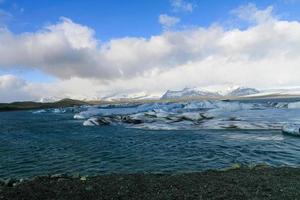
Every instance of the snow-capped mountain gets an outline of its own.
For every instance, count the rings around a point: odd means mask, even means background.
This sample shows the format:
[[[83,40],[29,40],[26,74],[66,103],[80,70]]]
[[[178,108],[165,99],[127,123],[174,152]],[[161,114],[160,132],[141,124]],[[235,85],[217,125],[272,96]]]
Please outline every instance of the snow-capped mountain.
[[[265,97],[283,97],[300,96],[300,87],[294,88],[273,89],[263,90],[258,90],[254,88],[246,87],[233,86],[229,87],[223,87],[222,90],[218,90],[220,87],[214,89],[210,88],[204,89],[195,87],[191,88],[187,87],[181,90],[169,90],[162,95],[143,92],[135,93],[115,93],[115,94],[102,97],[100,96],[92,96],[88,97],[80,96],[73,96],[69,95],[65,97],[61,98],[55,97],[46,97],[36,100],[38,102],[54,102],[60,100],[64,98],[68,98],[85,101],[116,101],[147,100],[170,99],[190,98],[197,97],[217,98],[244,97],[262,98]]]
[[[259,93],[251,95],[249,96],[254,97],[272,96],[279,96],[283,97],[288,96],[286,97],[291,96],[300,96],[300,88],[285,88],[281,89],[270,89],[264,90]]]
[[[102,100],[107,101],[114,101],[131,100],[146,100],[155,99],[159,99],[159,96],[152,94],[148,94],[144,92],[141,92],[139,93],[120,94],[115,94],[103,97]]]
[[[187,87],[182,90],[176,91],[169,90],[160,98],[163,99],[181,98],[188,97],[216,97],[220,96],[220,94],[204,90],[202,90],[198,88],[187,88]]]
[[[59,100],[62,98],[52,97],[42,97],[44,98],[40,98],[37,102],[44,103],[51,103]]]
[[[195,88],[185,88],[182,90],[175,91],[169,90],[160,98],[163,99],[172,99],[176,98],[195,97],[219,97],[226,96],[226,97],[230,96],[235,97],[239,97],[257,94],[261,92],[260,91],[254,88],[242,87],[235,87],[227,88],[223,91],[214,92],[212,91],[204,90],[199,88],[193,87]]]
[[[235,89],[234,89],[227,94],[227,96],[245,96],[252,95],[260,93],[260,91],[254,88],[243,87],[239,87]]]

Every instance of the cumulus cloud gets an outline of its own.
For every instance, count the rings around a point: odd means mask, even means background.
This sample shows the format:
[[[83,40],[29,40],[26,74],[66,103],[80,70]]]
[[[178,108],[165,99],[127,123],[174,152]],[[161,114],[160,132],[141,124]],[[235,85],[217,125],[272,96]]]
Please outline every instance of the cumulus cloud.
[[[234,84],[262,88],[300,85],[300,59],[299,55],[300,47],[300,23],[296,21],[287,21],[276,18],[272,13],[272,6],[260,11],[252,3],[232,11],[241,19],[253,22],[248,28],[242,29],[235,28],[231,29],[218,25],[175,31],[168,30],[159,35],[148,38],[139,37],[127,37],[115,39],[105,42],[97,40],[92,29],[74,22],[69,19],[63,18],[56,24],[48,26],[34,33],[14,34],[5,29],[0,31],[0,67],[5,68],[15,67],[34,68],[59,78],[59,82],[40,84],[27,83],[20,85],[20,91],[25,91],[24,95],[29,94],[33,98],[37,98],[46,94],[54,96],[81,97],[106,96],[104,94],[128,91],[145,91],[151,93],[160,93],[168,89],[180,89],[186,86],[197,86],[208,87],[214,85],[226,85]]]
[[[171,0],[171,5],[174,11],[179,11],[192,12],[195,6],[191,3],[185,0]]]
[[[257,8],[254,3],[249,3],[249,4],[241,6],[236,9],[235,9],[231,12],[236,15],[240,18],[244,20],[248,21],[252,23],[264,23],[270,21],[275,20],[275,18],[273,14],[273,6],[268,6],[266,9],[262,10],[257,9]]]
[[[25,80],[20,79],[17,77],[13,75],[3,75],[1,76],[0,77],[0,102],[9,102],[22,100],[26,100],[31,99],[30,95],[26,90],[26,88],[27,84]]]
[[[75,98],[73,99],[99,99],[107,94],[107,88],[102,85],[96,80],[87,79],[81,78],[73,78],[66,80],[60,80],[53,82],[47,83],[33,82],[27,81],[21,78],[11,74],[4,75],[0,75],[0,102],[11,102],[23,100],[34,101],[38,101],[43,98],[50,99]]]
[[[180,18],[176,17],[173,17],[165,14],[161,14],[159,17],[159,23],[165,28],[163,29],[167,29],[179,23],[180,22]]]

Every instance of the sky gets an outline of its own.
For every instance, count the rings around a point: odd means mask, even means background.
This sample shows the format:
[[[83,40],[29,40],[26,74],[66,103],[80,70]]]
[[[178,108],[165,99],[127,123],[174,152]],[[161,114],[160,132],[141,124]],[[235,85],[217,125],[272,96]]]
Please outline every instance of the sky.
[[[81,0],[66,1],[55,0],[0,0],[0,102],[31,100],[38,100],[42,98],[63,98],[94,99],[117,94],[145,93],[159,95],[169,89],[177,90],[186,87],[198,87],[214,90],[220,90],[233,86],[244,86],[262,89],[300,86],[300,0],[259,0],[255,1],[237,0],[112,0],[87,1]]]

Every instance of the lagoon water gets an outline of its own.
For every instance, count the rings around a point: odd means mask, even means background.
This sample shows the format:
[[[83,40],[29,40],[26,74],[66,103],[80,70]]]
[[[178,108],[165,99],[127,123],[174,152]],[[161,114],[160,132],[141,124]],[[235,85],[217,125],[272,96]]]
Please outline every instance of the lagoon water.
[[[177,118],[174,122],[164,121],[167,125],[172,124],[168,129],[162,124],[163,120],[153,121],[141,124],[133,125],[125,125],[115,122],[111,125],[99,126],[83,126],[83,124],[90,116],[85,119],[74,119],[74,115],[85,114],[92,108],[85,108],[68,110],[28,111],[4,112],[0,113],[0,177],[29,177],[40,175],[60,173],[78,173],[90,175],[109,173],[146,173],[151,172],[166,173],[189,172],[223,168],[239,163],[248,165],[262,163],[278,166],[286,165],[293,166],[300,166],[300,138],[283,134],[279,126],[285,123],[296,122],[300,116],[300,110],[295,105],[288,109],[288,105],[276,104],[268,102],[262,107],[255,102],[255,107],[241,107],[220,112],[220,105],[217,109],[218,112],[213,112],[214,107],[208,109],[195,107],[185,104],[180,108],[186,111],[178,110],[178,106],[173,106],[169,116],[163,115],[167,120]],[[192,113],[205,109],[205,114],[211,109],[215,119],[207,118],[200,123],[184,118],[187,122],[178,120],[178,115],[186,112],[187,108]],[[160,116],[167,111],[158,107],[139,111],[144,117],[155,110]],[[136,105],[113,107],[123,110],[135,108]],[[105,107],[100,109],[101,112],[105,109],[113,109]],[[267,115],[271,116],[267,119],[261,120]],[[224,118],[224,116],[230,116],[230,120]],[[275,126],[271,126],[273,117]],[[101,113],[93,114],[102,117]],[[129,113],[135,117],[137,113]],[[234,120],[232,115],[237,115]]]

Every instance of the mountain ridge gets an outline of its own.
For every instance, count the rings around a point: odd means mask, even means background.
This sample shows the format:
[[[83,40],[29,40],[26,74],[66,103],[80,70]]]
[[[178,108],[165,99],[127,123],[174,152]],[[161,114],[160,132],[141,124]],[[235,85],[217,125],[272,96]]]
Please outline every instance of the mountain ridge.
[[[237,87],[227,91],[226,92],[222,94],[222,92],[214,92],[202,89],[196,87],[190,88],[187,87],[181,90],[168,90],[162,95],[161,99],[167,99],[182,98],[201,97],[210,97],[214,98],[223,97],[231,97],[229,96],[235,97],[239,97],[256,94],[260,93],[260,91],[254,88],[244,87]]]

